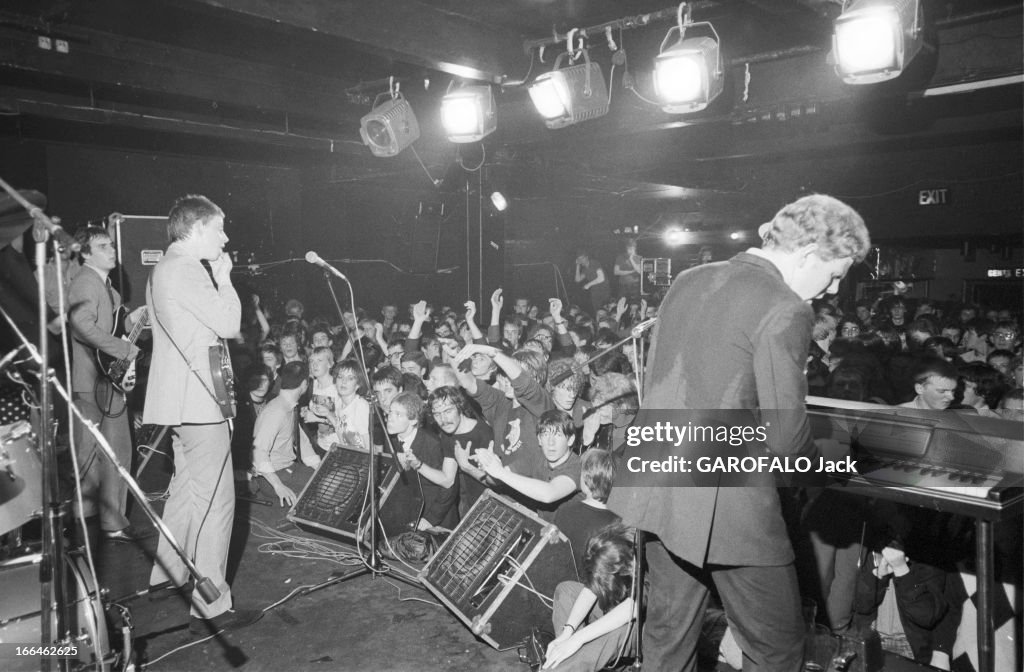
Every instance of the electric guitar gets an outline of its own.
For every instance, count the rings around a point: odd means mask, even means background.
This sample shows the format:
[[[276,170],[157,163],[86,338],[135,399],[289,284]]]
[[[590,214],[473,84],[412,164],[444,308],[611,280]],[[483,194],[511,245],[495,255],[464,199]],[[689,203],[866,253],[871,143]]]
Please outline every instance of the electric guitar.
[[[225,420],[230,420],[235,417],[237,409],[235,391],[235,381],[228,347],[225,341],[221,340],[209,347],[208,353],[214,400],[218,405]]]
[[[100,372],[109,379],[115,388],[124,393],[130,392],[136,385],[136,359],[132,357],[119,358],[107,354],[97,349],[95,353],[96,364]],[[114,315],[114,326],[112,334],[133,346],[144,329],[149,327],[148,310],[143,311],[130,332],[125,333],[128,311],[124,306],[120,306]]]

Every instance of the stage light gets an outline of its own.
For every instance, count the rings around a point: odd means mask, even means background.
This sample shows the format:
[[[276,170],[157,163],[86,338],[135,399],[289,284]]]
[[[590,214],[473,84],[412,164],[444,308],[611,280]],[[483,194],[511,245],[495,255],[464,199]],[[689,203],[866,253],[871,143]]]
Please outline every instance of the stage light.
[[[466,143],[479,141],[491,133],[496,129],[496,107],[491,87],[484,85],[464,87],[446,94],[441,100],[441,114],[442,122],[449,140],[456,143]]]
[[[508,202],[504,196],[500,191],[495,191],[490,194],[490,200],[497,211],[502,212],[506,210],[508,206]]]
[[[562,59],[566,54],[560,54],[552,71],[538,76],[529,88],[531,99],[544,120],[545,125],[552,130],[604,116],[609,110],[608,90],[599,65],[591,62],[587,51],[583,49],[584,63],[560,69]]]
[[[922,47],[922,15],[919,0],[853,0],[835,21],[833,37],[833,53],[836,63],[837,74],[848,84],[869,84],[885,81],[899,76]]]
[[[401,95],[396,93],[391,99],[377,106],[360,120],[360,134],[363,141],[376,157],[394,157],[419,138],[420,132],[418,123],[410,105]]]
[[[729,236],[731,240],[737,241],[745,239],[745,234],[742,232],[736,231],[738,232],[732,232]]]
[[[663,235],[663,239],[665,243],[671,246],[678,246],[687,243],[691,236],[688,231],[674,227],[666,230]]]
[[[680,5],[677,26],[672,27],[666,35],[659,53],[654,62],[654,88],[662,102],[664,111],[670,113],[686,113],[704,110],[724,89],[724,70],[721,52],[721,41],[714,27],[708,22],[691,23],[688,6],[684,17],[683,12],[684,5]],[[713,36],[685,37],[686,30],[698,26],[707,27]],[[678,42],[670,47],[664,47],[674,30],[679,34]]]

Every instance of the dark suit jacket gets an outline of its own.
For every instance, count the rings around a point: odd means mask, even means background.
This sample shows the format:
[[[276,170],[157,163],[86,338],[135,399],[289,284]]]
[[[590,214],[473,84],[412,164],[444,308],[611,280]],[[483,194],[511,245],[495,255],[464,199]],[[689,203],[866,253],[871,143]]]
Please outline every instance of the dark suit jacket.
[[[129,355],[132,348],[127,342],[112,335],[114,323],[114,309],[121,307],[120,295],[113,289],[108,290],[103,279],[94,269],[82,266],[71,283],[68,292],[68,317],[73,337],[72,348],[72,385],[75,392],[93,393],[98,371],[94,357],[97,349],[111,356],[122,358]]]
[[[678,275],[662,304],[648,362],[643,405],[633,425],[647,425],[654,409],[761,409],[762,416],[772,416],[767,448],[777,455],[814,455],[814,446],[803,410],[807,387],[804,372],[813,323],[812,308],[785,284],[780,272],[770,261],[749,253],[742,253],[727,261],[697,267]],[[696,566],[711,564],[773,566],[792,562],[793,554],[782,517],[777,489],[769,487],[614,487],[607,506],[622,516],[625,523],[656,533],[671,552]],[[798,409],[784,414],[763,413],[763,409]],[[627,448],[627,455],[640,450]]]

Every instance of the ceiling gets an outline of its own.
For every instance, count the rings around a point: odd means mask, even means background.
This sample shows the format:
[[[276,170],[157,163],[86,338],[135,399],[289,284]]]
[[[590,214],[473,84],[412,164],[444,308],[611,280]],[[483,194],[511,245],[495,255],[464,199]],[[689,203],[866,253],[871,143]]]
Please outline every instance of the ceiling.
[[[927,46],[900,78],[884,85],[853,87],[842,84],[828,64],[832,22],[842,5],[832,0],[709,0],[690,3],[694,19],[714,22],[726,56],[726,92],[698,115],[669,115],[641,98],[651,97],[650,64],[677,10],[663,2],[596,0],[19,0],[0,2],[0,135],[141,150],[204,155],[313,169],[338,181],[406,178],[428,185],[425,174],[440,181],[481,160],[514,198],[627,198],[646,219],[679,213],[702,226],[760,221],[793,196],[812,191],[833,193],[875,217],[892,216],[903,239],[963,236],[963,218],[925,216],[916,202],[922,189],[949,188],[980,223],[976,233],[1019,236],[1021,219],[1022,73],[1021,3],[1009,0],[924,0]],[[611,112],[600,119],[557,131],[547,131],[533,110],[522,82],[550,67],[563,44],[536,48],[544,40],[620,18],[631,26],[610,32],[616,48],[626,51],[626,66],[611,71],[612,52],[604,33],[589,30],[590,55],[611,82]],[[415,146],[424,166],[408,151],[393,159],[373,159],[358,137],[359,119],[388,87],[393,76],[415,109],[425,134]],[[442,138],[436,114],[438,99],[449,87],[475,80],[494,84],[500,128],[481,145],[455,147]],[[634,92],[624,88],[624,72],[635,82]]]

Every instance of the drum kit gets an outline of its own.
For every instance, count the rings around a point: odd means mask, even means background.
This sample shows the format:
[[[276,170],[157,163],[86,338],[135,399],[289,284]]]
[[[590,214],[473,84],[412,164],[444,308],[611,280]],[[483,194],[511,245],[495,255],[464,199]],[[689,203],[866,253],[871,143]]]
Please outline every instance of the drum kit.
[[[41,608],[42,590],[40,574],[44,559],[39,544],[21,544],[21,528],[41,519],[43,514],[42,481],[42,462],[31,425],[24,420],[0,427],[0,538],[8,540],[0,549],[0,645],[40,645],[43,612]],[[60,660],[70,669],[109,670],[114,660],[109,644],[106,615],[100,592],[84,556],[80,551],[66,551],[55,565],[58,571],[65,571],[65,603],[52,610],[50,632],[56,632],[56,610],[63,607],[67,616],[63,633],[51,644],[66,651],[69,656]],[[6,646],[0,649],[0,663],[5,671],[34,670],[40,668],[38,656],[15,656]]]
[[[23,670],[94,670],[105,672],[130,665],[130,643],[124,652],[111,651],[106,610],[87,555],[76,549],[66,550],[61,535],[65,505],[57,502],[55,460],[51,442],[38,435],[38,427],[51,427],[50,384],[39,384],[39,412],[33,424],[23,420],[0,426],[0,667],[4,672]],[[43,245],[49,237],[69,239],[68,235],[40,211],[46,197],[35,191],[17,192],[0,179],[0,186],[9,196],[0,195],[0,250],[17,241],[34,223],[41,231],[36,237],[36,267],[44,264]],[[4,371],[24,346],[33,350],[7,311],[0,309],[0,314],[24,344],[1,359],[0,368]],[[37,362],[49,361],[45,324],[45,311],[40,301],[40,343]],[[42,542],[24,542],[37,531],[41,532]]]

